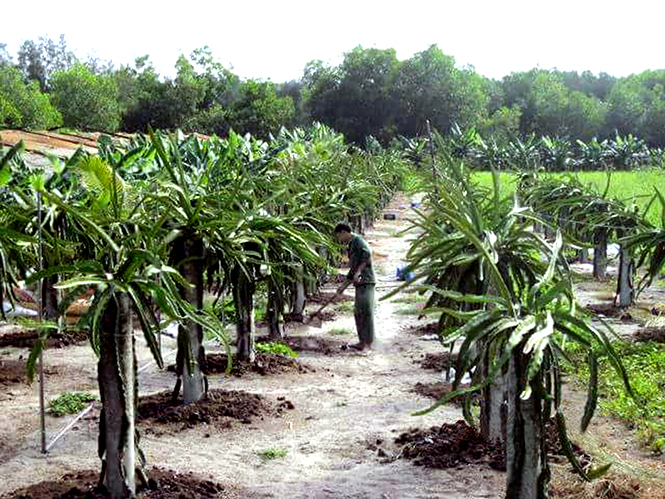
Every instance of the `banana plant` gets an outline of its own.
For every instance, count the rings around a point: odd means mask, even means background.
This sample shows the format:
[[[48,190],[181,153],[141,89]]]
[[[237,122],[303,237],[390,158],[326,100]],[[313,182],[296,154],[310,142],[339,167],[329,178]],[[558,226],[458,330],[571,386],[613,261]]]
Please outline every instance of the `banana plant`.
[[[451,127],[449,140],[450,142],[450,153],[453,157],[462,159],[468,157],[472,152],[474,148],[480,145],[480,135],[474,127],[469,128],[464,131],[462,131],[458,124],[456,123]]]
[[[571,144],[567,139],[559,138],[542,137],[540,143],[540,155],[541,163],[546,171],[564,171],[568,170],[572,159],[572,155]]]
[[[608,143],[608,155],[615,170],[630,170],[646,161],[649,158],[647,144],[642,140],[638,139],[631,134],[624,137],[617,134],[615,138]]]
[[[581,170],[603,170],[608,168],[611,164],[612,159],[607,140],[601,142],[595,137],[587,143],[580,140],[576,140],[577,146],[577,152],[574,164]]]
[[[506,147],[505,147],[493,137],[488,138],[480,141],[480,145],[475,149],[474,160],[475,164],[480,168],[485,170],[498,169],[498,170],[505,169],[508,165],[508,152]]]
[[[534,134],[523,139],[516,137],[507,144],[506,153],[508,159],[508,163],[511,168],[518,171],[526,171],[535,169],[539,164],[538,141]]]

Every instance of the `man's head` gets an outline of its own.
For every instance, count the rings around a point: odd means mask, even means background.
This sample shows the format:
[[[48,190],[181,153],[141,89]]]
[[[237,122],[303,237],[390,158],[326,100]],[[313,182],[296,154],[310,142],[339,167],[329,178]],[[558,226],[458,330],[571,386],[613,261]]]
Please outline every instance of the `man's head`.
[[[347,243],[351,240],[352,236],[352,231],[349,225],[345,223],[338,223],[334,230],[334,235],[337,240],[343,243]]]

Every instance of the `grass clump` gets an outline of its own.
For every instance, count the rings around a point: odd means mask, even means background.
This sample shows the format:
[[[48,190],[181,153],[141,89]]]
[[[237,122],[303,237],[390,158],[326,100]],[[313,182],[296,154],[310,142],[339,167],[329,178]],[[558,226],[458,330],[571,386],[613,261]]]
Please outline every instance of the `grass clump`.
[[[642,446],[659,455],[665,452],[665,380],[665,344],[653,342],[628,342],[616,339],[612,344],[627,371],[635,397],[631,397],[624,389],[623,382],[605,357],[600,360],[599,381],[599,406],[604,413],[626,422],[630,428],[635,430]],[[572,353],[573,364],[566,368],[575,373],[583,383],[588,382],[589,376],[588,366],[580,354]]]
[[[415,306],[410,306],[412,307],[404,307],[399,309],[394,312],[395,315],[406,316],[421,315],[419,314],[423,313],[423,309],[420,308]]]
[[[354,302],[352,301],[343,301],[336,306],[337,311],[341,313],[348,313],[353,312],[354,308]]]
[[[294,351],[287,345],[283,343],[277,342],[264,342],[260,343],[257,343],[255,347],[257,352],[275,354],[294,359],[298,357],[298,354]]]
[[[279,448],[270,448],[257,452],[264,460],[272,460],[284,458],[288,455],[288,450]]]
[[[425,303],[425,296],[419,294],[412,293],[408,294],[401,294],[391,300],[394,303],[414,304]]]
[[[353,332],[348,328],[340,327],[336,327],[329,330],[329,334],[334,335],[345,335],[350,334]]]
[[[97,397],[91,394],[83,392],[64,392],[49,402],[49,412],[54,416],[59,417],[70,414],[76,414],[82,410],[91,402],[97,400]]]

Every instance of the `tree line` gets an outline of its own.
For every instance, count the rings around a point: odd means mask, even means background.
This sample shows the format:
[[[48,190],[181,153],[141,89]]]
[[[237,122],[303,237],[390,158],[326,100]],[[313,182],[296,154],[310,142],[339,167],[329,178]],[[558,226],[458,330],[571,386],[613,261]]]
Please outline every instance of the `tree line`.
[[[362,145],[369,135],[386,144],[399,135],[410,137],[426,133],[426,120],[444,136],[456,125],[463,129],[473,127],[485,136],[502,142],[529,135],[559,137],[585,141],[632,134],[643,139],[649,147],[665,147],[665,70],[650,70],[620,78],[604,73],[533,69],[492,80],[480,74],[472,67],[461,67],[435,44],[405,60],[398,60],[395,50],[357,47],[344,54],[342,62],[335,66],[318,60],[308,62],[300,79],[281,83],[240,77],[218,61],[208,46],[194,50],[190,56],[179,55],[174,78],[160,75],[146,54],[129,64],[116,67],[112,62],[91,58],[81,60],[69,49],[63,35],[57,42],[47,37],[23,41],[14,58],[0,42],[0,127],[51,128],[62,126],[87,130],[138,132],[151,128],[177,129],[224,136],[231,130],[266,138],[283,127],[303,126],[318,120],[345,134],[349,140]]]

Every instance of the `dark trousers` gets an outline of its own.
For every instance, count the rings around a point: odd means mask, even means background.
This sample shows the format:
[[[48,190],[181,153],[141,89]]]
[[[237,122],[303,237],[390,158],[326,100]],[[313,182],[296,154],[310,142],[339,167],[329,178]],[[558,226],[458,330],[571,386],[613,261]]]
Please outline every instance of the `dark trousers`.
[[[359,341],[364,344],[371,345],[374,339],[374,319],[375,297],[375,284],[361,284],[356,286],[355,291],[355,296],[354,315]]]

